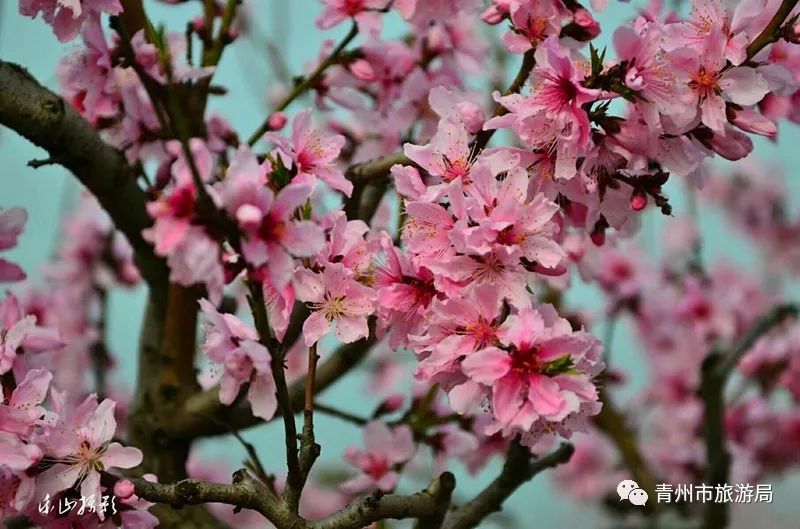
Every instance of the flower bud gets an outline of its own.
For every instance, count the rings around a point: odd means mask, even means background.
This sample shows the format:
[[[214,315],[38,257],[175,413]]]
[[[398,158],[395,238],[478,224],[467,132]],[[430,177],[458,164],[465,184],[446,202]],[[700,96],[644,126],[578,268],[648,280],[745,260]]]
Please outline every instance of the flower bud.
[[[286,125],[287,121],[287,116],[282,112],[274,112],[268,119],[268,123],[270,130],[277,131],[282,129]]]
[[[349,64],[348,69],[356,78],[366,82],[371,82],[375,81],[376,77],[374,70],[369,62],[363,59],[358,59]]]
[[[729,112],[731,123],[743,131],[764,136],[773,139],[777,136],[777,127],[774,122],[764,116],[756,110],[748,108],[742,108],[740,109],[731,109]]]
[[[115,496],[123,500],[130,498],[135,493],[135,488],[132,482],[126,479],[123,479],[116,482],[113,489]]]
[[[646,193],[644,191],[639,189],[635,189],[632,194],[630,198],[630,202],[631,208],[635,211],[640,211],[644,209],[647,205],[648,201]]]
[[[373,414],[373,418],[377,418],[394,412],[398,410],[403,406],[405,399],[403,395],[398,392],[387,397],[378,407]]]

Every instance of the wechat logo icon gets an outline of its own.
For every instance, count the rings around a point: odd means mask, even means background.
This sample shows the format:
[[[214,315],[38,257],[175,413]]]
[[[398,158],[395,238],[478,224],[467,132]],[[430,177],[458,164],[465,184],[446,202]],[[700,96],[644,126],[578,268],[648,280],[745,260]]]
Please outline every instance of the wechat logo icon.
[[[617,492],[620,498],[620,501],[627,500],[634,505],[640,506],[644,506],[648,499],[648,494],[642,489],[638,485],[634,480],[622,480],[617,487]]]

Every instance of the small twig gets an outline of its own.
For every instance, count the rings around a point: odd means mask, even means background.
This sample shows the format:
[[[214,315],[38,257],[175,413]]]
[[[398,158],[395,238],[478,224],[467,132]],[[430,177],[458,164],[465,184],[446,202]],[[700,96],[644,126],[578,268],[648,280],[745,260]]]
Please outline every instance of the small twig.
[[[297,507],[302,486],[302,474],[298,457],[297,434],[293,408],[286,381],[282,353],[276,347],[269,326],[261,285],[251,281],[248,283],[250,308],[253,315],[255,326],[260,338],[260,342],[269,349],[272,357],[271,368],[276,387],[276,395],[279,411],[283,419],[287,467],[287,476],[284,497],[293,513],[297,513]]]
[[[307,76],[300,82],[295,87],[274,110],[276,112],[284,110],[296,99],[317,82],[327,68],[334,64],[339,56],[358,34],[358,25],[354,22],[349,32],[328,57],[321,62],[312,73]],[[268,117],[252,135],[248,141],[248,145],[253,146],[270,129]]]
[[[315,406],[315,410],[329,416],[338,418],[357,425],[366,425],[369,421],[368,419],[322,404],[316,403]]]
[[[308,372],[305,387],[304,420],[303,428],[300,439],[299,461],[301,476],[300,490],[297,491],[298,501],[306,481],[315,461],[319,457],[321,449],[320,445],[315,441],[314,424],[314,400],[316,369],[319,356],[317,353],[317,343],[308,348]]]
[[[557,449],[546,456],[536,459],[532,459],[528,448],[516,441],[511,444],[503,469],[497,478],[472,500],[457,509],[447,517],[444,527],[448,529],[471,529],[476,527],[490,514],[499,510],[505,501],[509,497],[522,485],[544,470],[568,462],[574,451],[572,444],[564,443]]]
[[[27,162],[27,166],[36,169],[45,166],[57,164],[59,163],[57,159],[50,157],[43,159],[32,159]]]
[[[767,333],[777,325],[789,318],[797,318],[799,310],[798,306],[793,304],[786,304],[775,307],[761,318],[741,340],[739,340],[729,353],[727,353],[717,367],[717,371],[716,376],[722,379],[727,379],[736,367],[743,355],[751,349],[758,339]]]

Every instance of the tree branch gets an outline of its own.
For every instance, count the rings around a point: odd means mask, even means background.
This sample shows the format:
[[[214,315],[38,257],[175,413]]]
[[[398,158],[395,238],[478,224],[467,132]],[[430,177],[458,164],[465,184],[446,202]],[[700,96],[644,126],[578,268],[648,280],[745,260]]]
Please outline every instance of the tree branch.
[[[310,529],[311,525],[287,509],[285,505],[262,483],[253,477],[245,470],[241,469],[234,473],[232,484],[221,484],[192,479],[187,479],[171,484],[154,483],[140,478],[131,479],[137,496],[152,502],[167,504],[174,508],[178,508],[188,505],[197,505],[209,503],[222,503],[259,512],[274,524],[282,529]]]
[[[91,125],[57,95],[39,84],[23,67],[0,60],[0,123],[12,129],[36,145],[48,151],[50,157],[75,174],[80,181],[96,198],[109,215],[117,229],[123,233],[133,248],[136,265],[149,284],[165,284],[167,275],[165,262],[155,255],[151,246],[142,239],[141,231],[153,224],[145,209],[146,193],[136,184],[136,175],[121,152],[106,144]]]
[[[435,479],[427,489],[410,496],[405,496],[390,494],[384,494],[380,491],[374,492],[355,501],[329,517],[313,524],[314,529],[360,529],[380,520],[416,518],[421,521],[417,524],[417,529],[435,529],[435,520],[440,520],[449,505],[450,498],[455,485],[455,478],[451,473],[445,472],[439,478]]]
[[[515,441],[510,447],[503,469],[497,478],[472,500],[455,510],[447,519],[444,526],[445,529],[470,529],[476,527],[491,513],[501,510],[503,503],[522,485],[544,470],[569,461],[574,451],[573,445],[563,442],[560,447],[546,456],[536,459],[532,459],[528,448]]]
[[[786,319],[798,317],[798,307],[794,305],[782,305],[774,308],[766,314],[725,354],[713,350],[703,362],[701,373],[701,383],[699,392],[704,404],[703,438],[705,443],[707,464],[705,482],[711,485],[726,484],[730,475],[731,456],[727,449],[725,426],[725,409],[724,392],[727,381],[742,357],[760,338]],[[729,523],[728,505],[723,502],[709,502],[705,507],[703,529],[724,529]]]

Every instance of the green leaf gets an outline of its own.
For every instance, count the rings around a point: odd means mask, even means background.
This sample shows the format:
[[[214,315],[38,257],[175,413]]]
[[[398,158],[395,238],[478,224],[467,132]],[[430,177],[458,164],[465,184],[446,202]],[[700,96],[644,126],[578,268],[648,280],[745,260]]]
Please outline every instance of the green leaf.
[[[580,374],[580,372],[574,369],[574,365],[571,356],[568,354],[546,363],[542,369],[542,373],[548,376],[554,376],[562,374]]]

